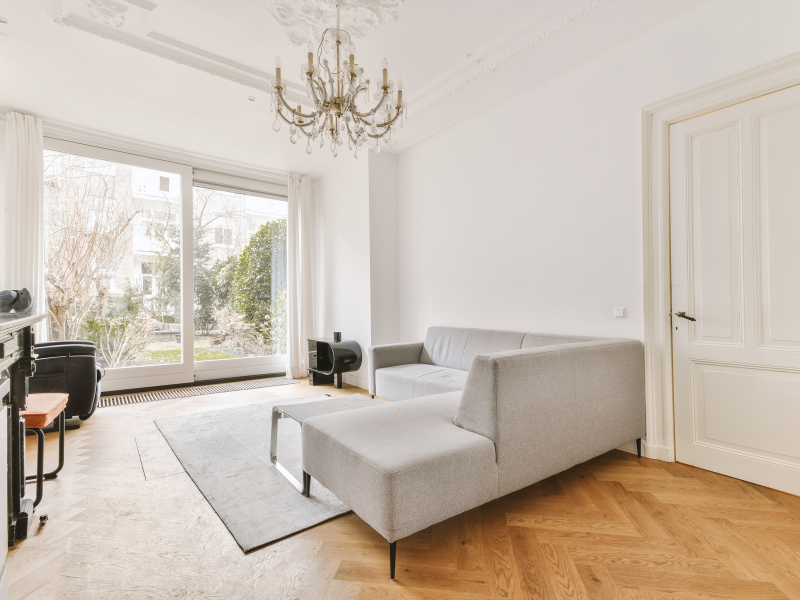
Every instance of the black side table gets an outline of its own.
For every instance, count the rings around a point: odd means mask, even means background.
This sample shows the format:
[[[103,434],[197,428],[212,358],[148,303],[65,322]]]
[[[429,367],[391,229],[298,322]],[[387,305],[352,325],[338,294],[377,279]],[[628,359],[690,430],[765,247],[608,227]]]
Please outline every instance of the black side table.
[[[336,341],[332,338],[308,339],[309,357],[309,382],[311,386],[334,383],[335,388],[342,389],[342,373],[359,369],[362,362],[362,353],[360,345],[354,340],[348,340]]]

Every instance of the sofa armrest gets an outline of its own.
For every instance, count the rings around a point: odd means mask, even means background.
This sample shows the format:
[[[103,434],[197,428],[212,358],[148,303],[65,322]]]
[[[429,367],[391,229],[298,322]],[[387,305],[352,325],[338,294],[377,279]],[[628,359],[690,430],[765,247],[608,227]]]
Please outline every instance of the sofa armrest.
[[[493,440],[497,449],[500,496],[541,480],[646,434],[644,356],[642,343],[635,340],[607,339],[501,352],[477,356],[473,361],[455,418],[456,425]]]
[[[375,395],[375,372],[377,369],[408,364],[419,364],[423,347],[423,342],[417,343],[408,343],[392,344],[369,347],[368,350],[369,391],[371,395]]]

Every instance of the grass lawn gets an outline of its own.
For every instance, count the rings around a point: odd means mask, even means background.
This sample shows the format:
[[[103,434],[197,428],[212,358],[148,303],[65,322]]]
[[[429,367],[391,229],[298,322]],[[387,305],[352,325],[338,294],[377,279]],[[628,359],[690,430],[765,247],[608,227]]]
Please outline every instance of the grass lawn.
[[[151,350],[144,353],[141,357],[142,360],[159,364],[170,364],[179,363],[181,359],[181,349],[179,346],[174,348]],[[238,358],[237,356],[204,347],[196,347],[194,350],[194,360],[198,361],[217,360],[221,359]]]

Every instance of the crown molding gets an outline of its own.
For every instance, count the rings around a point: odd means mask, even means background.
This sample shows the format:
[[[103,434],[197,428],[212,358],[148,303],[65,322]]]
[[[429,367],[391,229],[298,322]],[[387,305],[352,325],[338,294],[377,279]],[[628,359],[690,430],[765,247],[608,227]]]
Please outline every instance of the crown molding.
[[[410,119],[477,80],[492,73],[500,66],[514,59],[572,25],[610,2],[610,0],[595,0],[545,31],[529,39],[477,70],[461,78],[457,83],[447,86],[444,90],[437,92],[436,88],[441,86],[434,86],[430,92],[420,97],[432,96],[408,112],[408,118]],[[413,98],[408,101],[412,105],[418,100]],[[482,54],[489,54],[490,50]]]
[[[57,24],[73,28],[159,57],[250,88],[272,94],[273,88],[274,76],[262,71],[203,50],[152,30],[143,36],[124,31],[121,27],[105,24],[99,21],[74,14],[64,14],[64,0],[53,0],[53,18]],[[300,104],[310,106],[314,103],[306,94],[306,87],[285,79],[286,97]],[[129,4],[139,7],[148,13],[158,6],[144,0],[123,0]]]
[[[146,142],[57,121],[44,119],[42,124],[44,137],[54,139],[83,144],[171,162],[217,173],[283,185],[287,185],[288,175],[285,171],[271,169],[256,165],[231,161],[197,153]]]

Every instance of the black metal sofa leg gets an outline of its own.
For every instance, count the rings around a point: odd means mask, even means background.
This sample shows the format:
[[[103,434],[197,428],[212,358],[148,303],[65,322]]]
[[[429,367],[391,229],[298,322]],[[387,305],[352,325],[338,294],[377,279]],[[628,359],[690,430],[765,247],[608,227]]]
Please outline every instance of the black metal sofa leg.
[[[310,497],[311,476],[303,470],[303,480],[302,485],[303,489],[301,494],[306,497]]]
[[[395,578],[395,573],[396,551],[396,547],[397,541],[393,542],[390,542],[389,546],[390,554],[390,569],[391,579],[394,580]]]
[[[642,454],[641,453],[641,446],[642,438],[637,438],[636,442],[638,458],[641,458]]]

